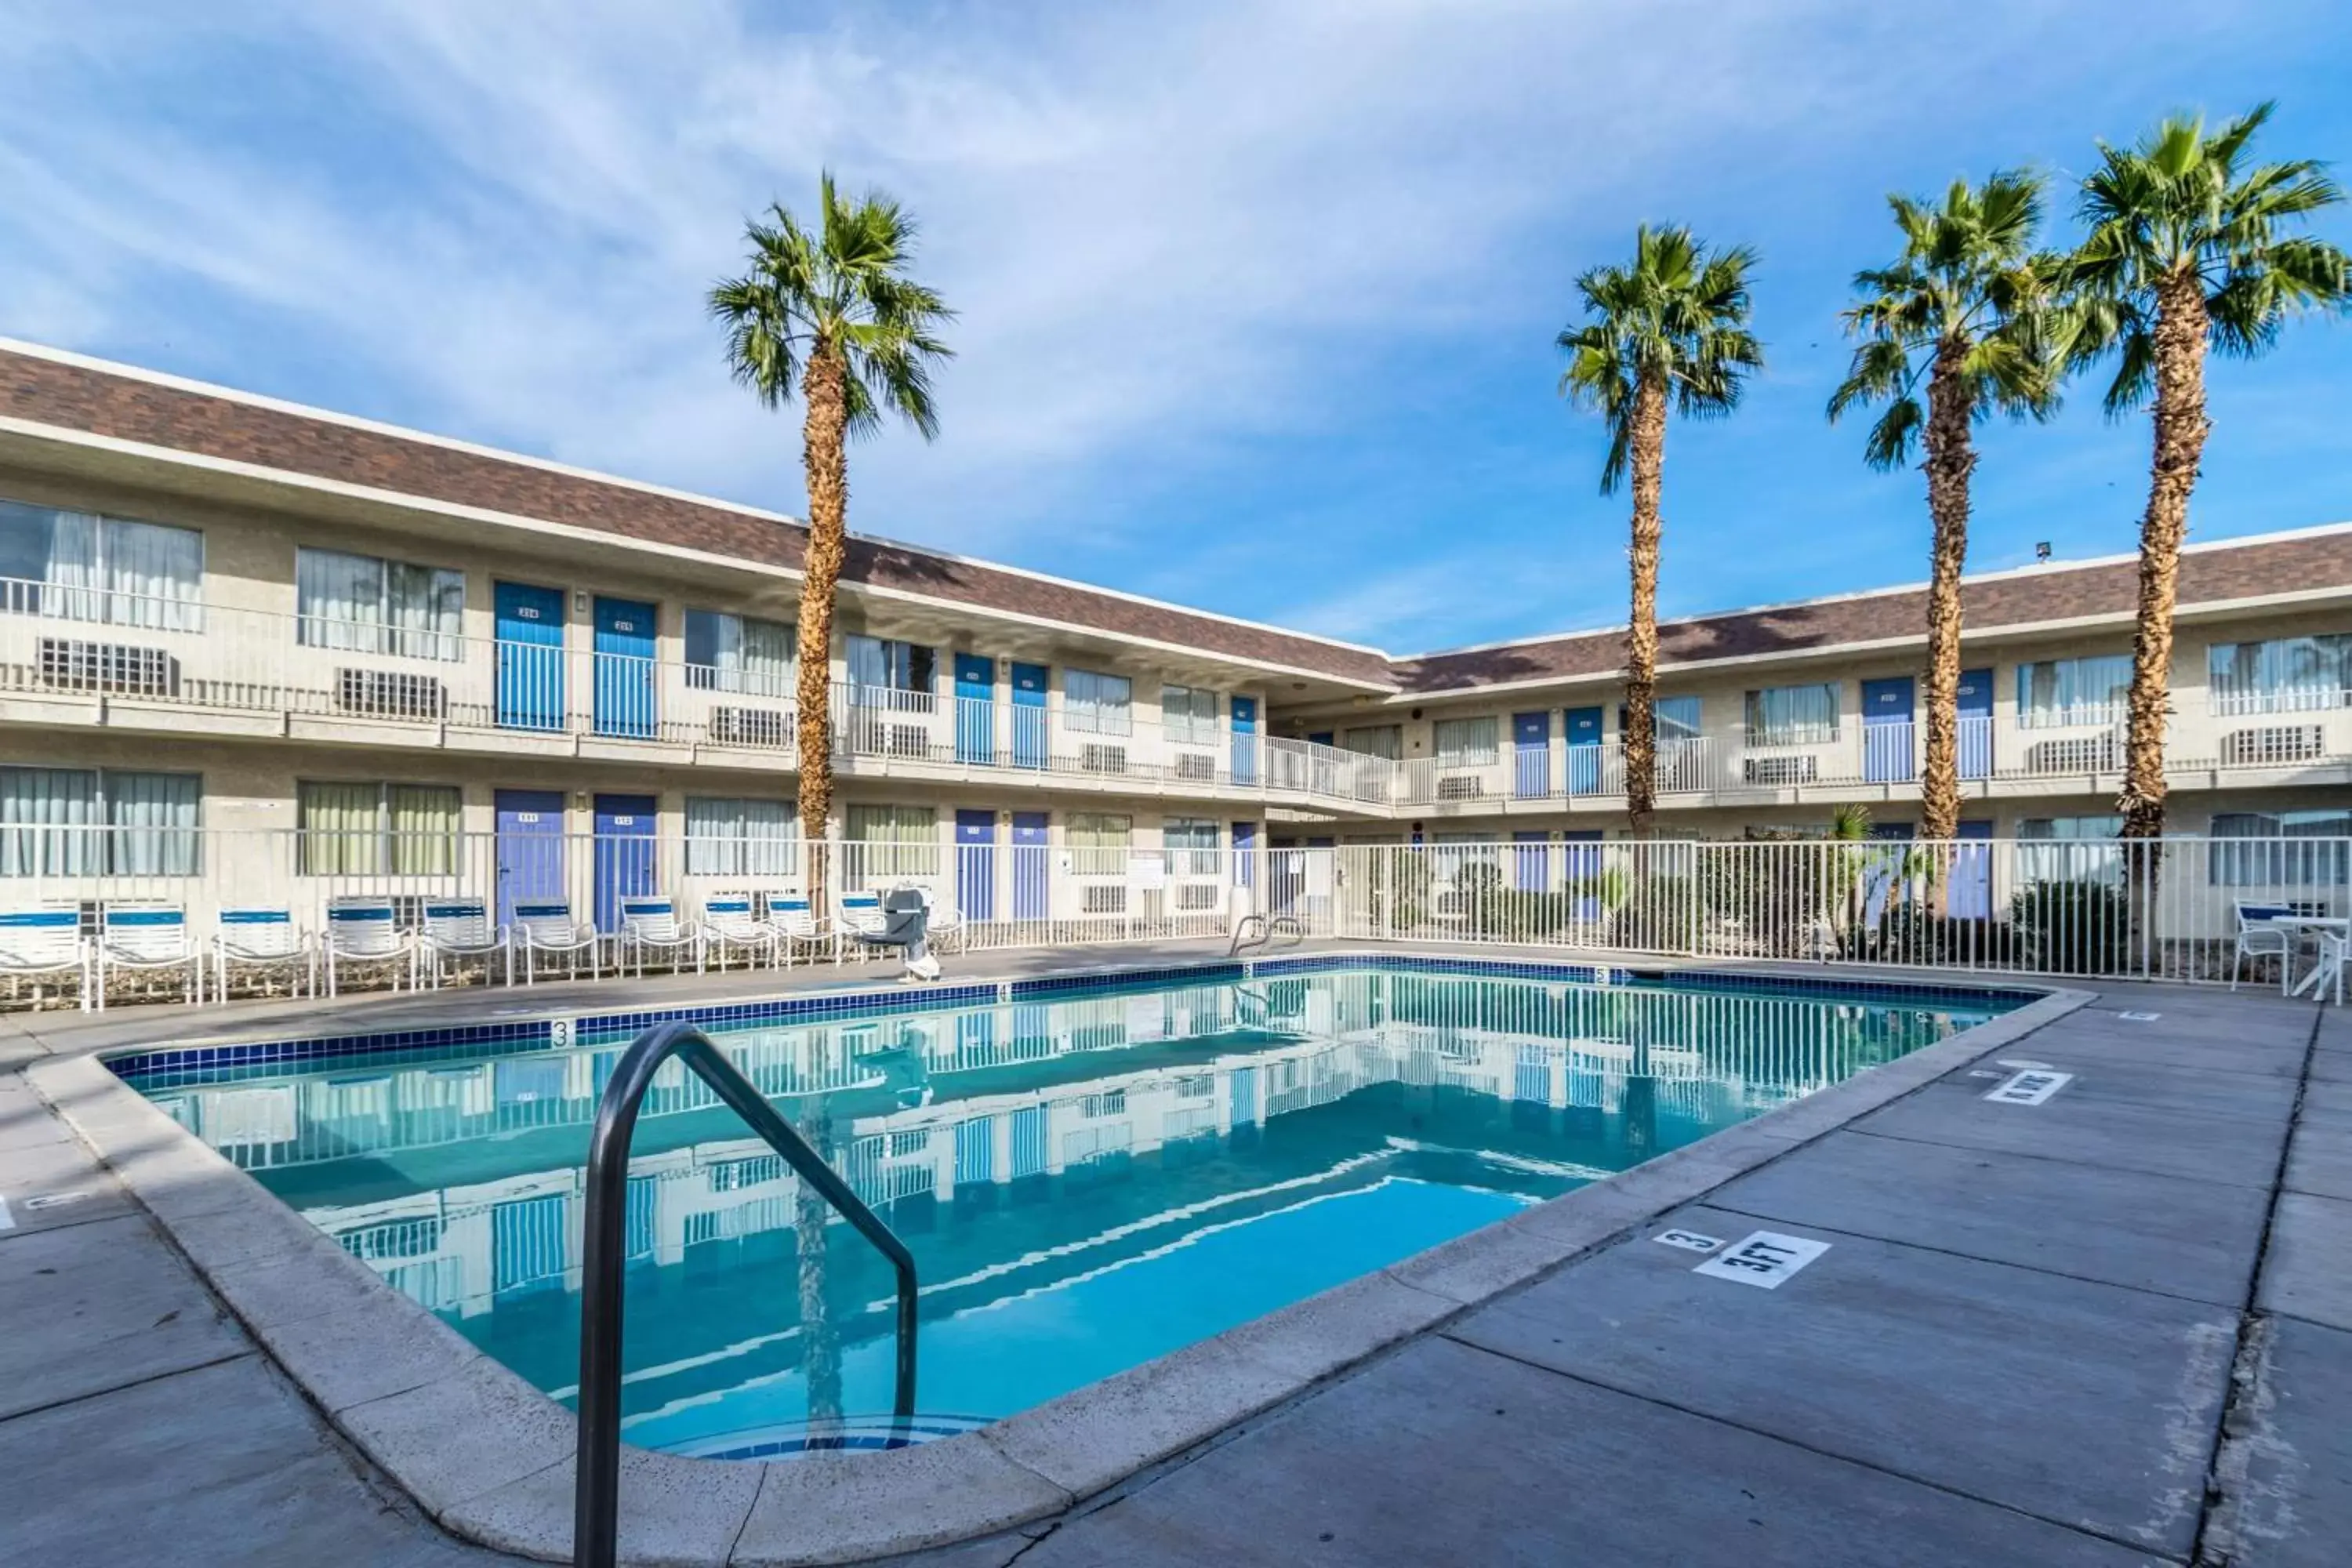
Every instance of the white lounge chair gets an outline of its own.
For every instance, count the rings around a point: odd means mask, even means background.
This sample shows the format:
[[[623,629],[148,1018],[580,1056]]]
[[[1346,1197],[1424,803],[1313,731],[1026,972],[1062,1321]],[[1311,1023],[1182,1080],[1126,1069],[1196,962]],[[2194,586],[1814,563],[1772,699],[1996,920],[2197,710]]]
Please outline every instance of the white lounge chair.
[[[769,892],[765,899],[767,926],[777,933],[780,950],[788,963],[795,951],[805,952],[813,960],[819,955],[839,955],[838,935],[830,922],[813,910],[808,897],[793,889],[781,889]]]
[[[412,990],[417,976],[415,936],[399,930],[394,904],[390,899],[364,896],[333,898],[329,902],[324,946],[328,994],[338,995],[342,970],[351,967],[388,966],[397,988],[400,961],[406,959]]]
[[[95,1005],[103,1009],[114,972],[178,973],[182,1002],[195,1003],[202,1000],[204,963],[202,952],[191,934],[184,908],[175,904],[108,904],[102,911],[100,939],[96,951]]]
[[[287,973],[291,993],[318,992],[318,953],[310,937],[296,927],[288,907],[225,907],[218,915],[218,928],[212,941],[215,998],[225,1001],[230,996],[234,976],[239,969]]]
[[[80,912],[78,905],[63,904],[13,910],[0,910],[0,980],[73,976],[79,1005],[86,1011],[92,1005],[89,947],[80,930]]]
[[[932,896],[928,919],[928,931],[931,945],[950,952],[961,952],[966,939],[967,920],[961,910],[953,905],[943,902]]]
[[[843,892],[836,900],[835,928],[844,942],[861,942],[881,934],[887,928],[881,894],[875,891]]]
[[[2341,932],[2323,930],[2318,938],[2317,973],[2321,976],[2314,987],[2314,1001],[2325,1000],[2332,992],[2336,1005],[2341,1006],[2346,1001],[2346,971],[2352,966],[2352,931]]]
[[[2236,990],[2248,959],[2273,957],[2279,961],[2282,994],[2287,990],[2295,936],[2293,928],[2274,923],[2294,913],[2288,905],[2239,900],[2233,903],[2235,925],[2231,990]]]
[[[692,921],[680,921],[674,900],[660,896],[622,899],[621,903],[621,928],[616,937],[616,968],[634,968],[642,974],[648,951],[678,968],[690,952],[698,972],[703,967],[705,935]]]
[[[568,902],[551,901],[517,901],[513,907],[512,943],[522,959],[523,982],[532,984],[541,963],[562,959],[566,975],[576,977],[583,954],[586,958],[591,978],[600,977],[603,939],[592,923],[575,921]]]
[[[740,952],[753,966],[764,955],[772,964],[777,961],[780,940],[777,931],[754,917],[753,902],[749,891],[713,892],[703,900],[703,924],[706,947],[724,970],[730,952]]]
[[[428,900],[425,906],[423,929],[418,938],[418,960],[436,989],[468,958],[483,959],[485,978],[488,978],[490,960],[495,956],[504,959],[506,981],[513,979],[513,955],[508,927],[491,924],[487,901],[477,898]]]

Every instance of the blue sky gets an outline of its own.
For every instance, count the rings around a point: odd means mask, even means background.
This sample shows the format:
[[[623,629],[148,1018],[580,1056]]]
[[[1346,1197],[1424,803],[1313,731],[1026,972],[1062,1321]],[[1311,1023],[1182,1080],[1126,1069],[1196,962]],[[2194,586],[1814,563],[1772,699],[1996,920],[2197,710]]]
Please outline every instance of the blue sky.
[[[1883,195],[2024,163],[2069,178],[2168,110],[2282,101],[2267,151],[2352,163],[2352,11],[2320,2],[1905,5],[1137,0],[1116,6],[471,3],[9,4],[0,76],[0,332],[798,512],[799,428],[729,384],[700,294],[740,261],[741,218],[773,196],[806,209],[820,166],[892,191],[925,220],[921,270],[961,310],[936,445],[894,433],[853,454],[851,526],[1407,651],[1622,620],[1624,500],[1596,493],[1602,434],[1557,399],[1554,335],[1573,313],[1573,275],[1624,253],[1645,218],[1759,247],[1758,313],[1771,364],[1733,421],[1669,433],[1662,601],[1670,614],[1842,591],[1922,576],[1927,530],[1919,477],[1865,470],[1859,426],[1827,426],[1820,411],[1846,359],[1836,321],[1852,271],[1892,252]],[[2196,538],[2352,518],[2352,322],[2309,322],[2262,363],[2217,365]],[[1971,564],[2022,564],[2039,539],[2074,557],[2130,549],[2144,488],[2146,425],[2105,422],[2086,383],[2053,425],[1986,432]],[[2320,227],[2352,244],[2352,214]]]

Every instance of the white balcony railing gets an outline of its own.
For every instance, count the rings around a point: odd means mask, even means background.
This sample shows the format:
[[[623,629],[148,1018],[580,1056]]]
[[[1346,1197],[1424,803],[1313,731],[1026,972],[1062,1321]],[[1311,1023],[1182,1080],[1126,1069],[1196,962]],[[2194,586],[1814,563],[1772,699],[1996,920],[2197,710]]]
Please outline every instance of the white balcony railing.
[[[514,637],[483,638],[433,626],[380,625],[204,604],[193,600],[0,579],[0,700],[27,702],[18,718],[44,718],[46,703],[104,704],[110,723],[132,722],[149,710],[188,710],[257,720],[260,729],[331,741],[352,728],[404,730],[433,745],[472,735],[535,754],[538,742],[603,752],[616,747],[769,753],[768,766],[792,766],[796,746],[796,689],[790,671],[750,669]],[[1223,731],[1194,721],[1163,729],[1153,715],[1092,716],[1083,731],[1045,707],[837,681],[830,690],[835,757],[848,771],[918,765],[1047,773],[1133,785],[1289,795],[1351,805],[1384,803],[1393,793],[1390,763],[1299,741]]]

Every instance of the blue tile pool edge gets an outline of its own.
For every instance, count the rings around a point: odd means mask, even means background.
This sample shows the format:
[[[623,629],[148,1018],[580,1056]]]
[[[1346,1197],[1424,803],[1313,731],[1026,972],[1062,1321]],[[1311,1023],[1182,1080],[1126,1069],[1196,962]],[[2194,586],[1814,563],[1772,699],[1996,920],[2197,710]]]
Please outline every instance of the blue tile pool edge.
[[[1202,984],[1362,969],[1612,986],[1792,992],[1888,1005],[1989,1004],[2013,1009],[2052,994],[2042,987],[1847,980],[1731,971],[1487,959],[1375,952],[1140,967],[1005,981],[804,995],[731,1003],[179,1047],[132,1047],[100,1056],[105,1066],[125,1082],[163,1074],[394,1052],[501,1045],[521,1052],[596,1037],[625,1035],[672,1020],[716,1026],[789,1022],[818,1023],[868,1015],[926,1012],[1172,983]]]

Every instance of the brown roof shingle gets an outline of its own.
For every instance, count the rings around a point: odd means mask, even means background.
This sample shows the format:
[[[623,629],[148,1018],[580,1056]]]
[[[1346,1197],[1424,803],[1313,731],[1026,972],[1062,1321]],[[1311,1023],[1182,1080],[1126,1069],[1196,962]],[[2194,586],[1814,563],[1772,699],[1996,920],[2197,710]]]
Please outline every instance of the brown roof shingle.
[[[0,415],[192,454],[789,568],[803,560],[804,528],[717,502],[700,501],[409,437],[0,348]],[[1387,661],[1376,652],[1055,582],[887,542],[853,537],[844,581],[884,587],[1367,683],[1392,684]]]
[[[1669,664],[1796,652],[1844,644],[1925,635],[1926,589],[1915,588],[1671,621],[1660,625],[1660,662]],[[2352,533],[2336,532],[2256,541],[2190,552],[2183,556],[2179,599],[2182,606],[2352,583]],[[1971,631],[2131,611],[2136,605],[2136,563],[2123,561],[2073,567],[2058,565],[1969,581],[1963,590],[1964,622]],[[1426,692],[1605,673],[1623,668],[1623,633],[1615,629],[1402,659],[1394,665],[1406,691]]]

